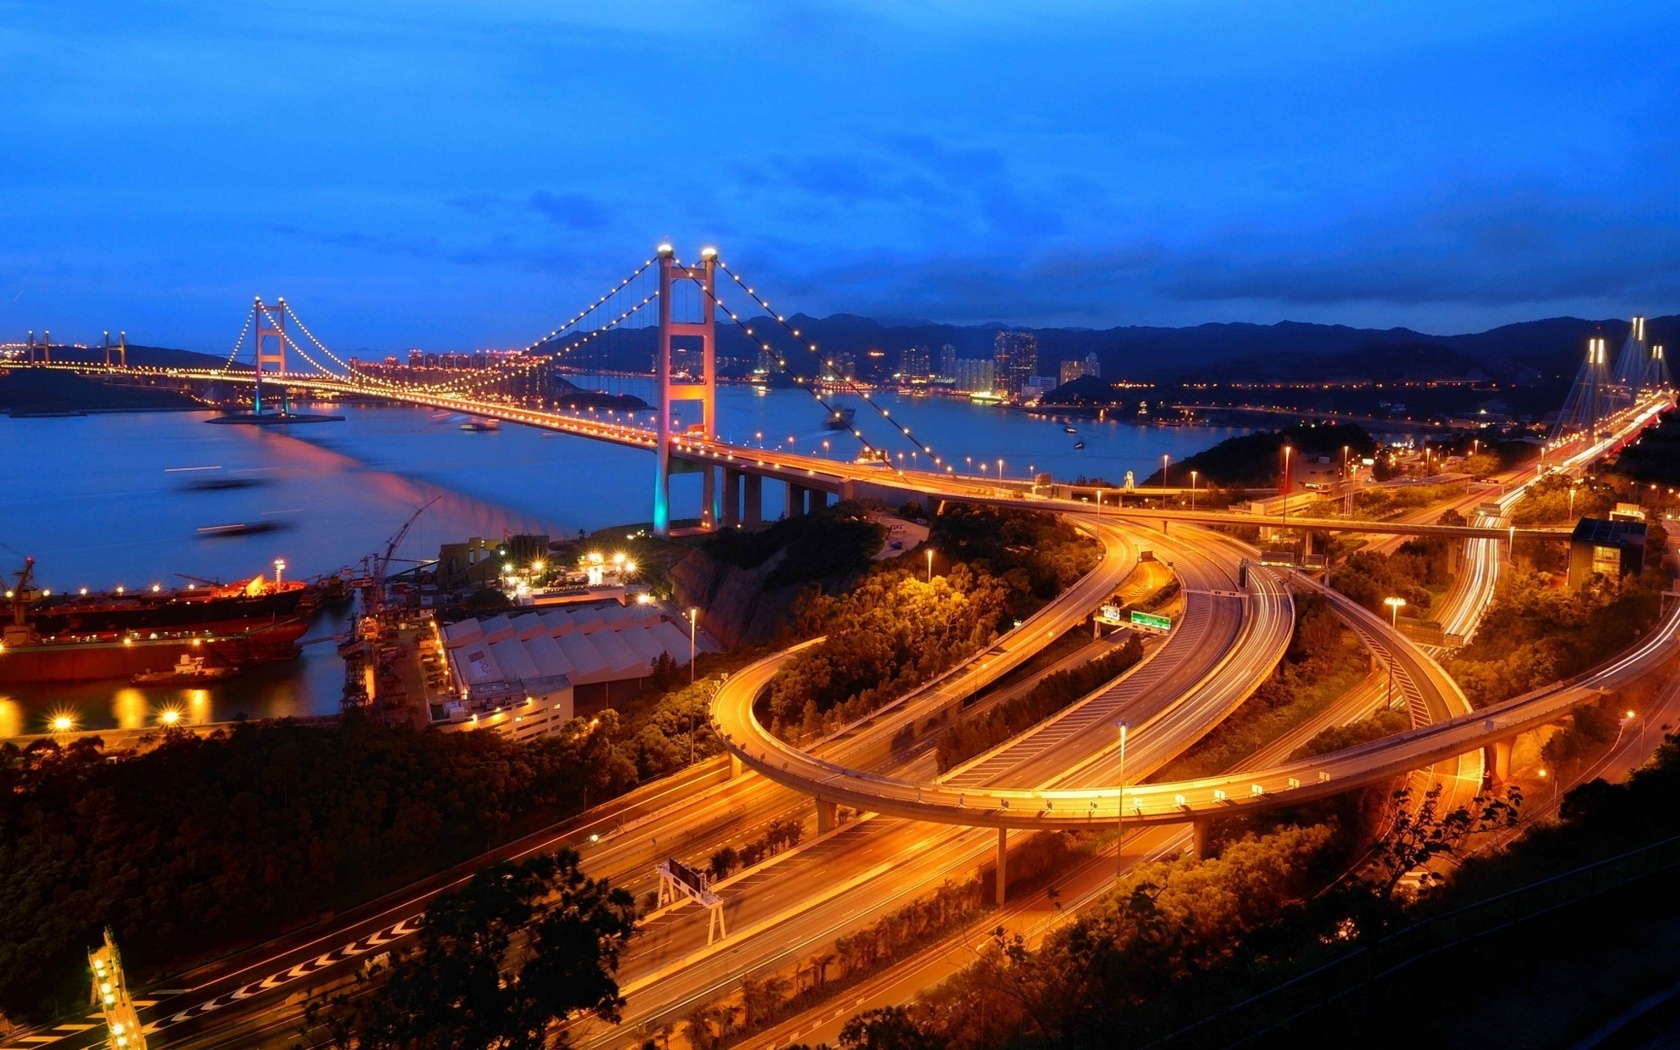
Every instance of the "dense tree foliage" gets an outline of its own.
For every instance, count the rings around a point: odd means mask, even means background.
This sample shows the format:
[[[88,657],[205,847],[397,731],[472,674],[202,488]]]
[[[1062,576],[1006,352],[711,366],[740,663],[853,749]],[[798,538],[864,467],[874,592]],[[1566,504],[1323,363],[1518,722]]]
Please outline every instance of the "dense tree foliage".
[[[1295,761],[1348,748],[1396,734],[1411,728],[1410,718],[1402,711],[1385,708],[1369,716],[1341,726],[1332,726],[1321,731],[1290,754],[1289,761]]]
[[[763,581],[766,588],[837,577],[864,569],[873,555],[880,550],[886,534],[882,526],[869,519],[862,505],[854,501],[843,501],[808,515],[782,519],[761,530],[723,530],[708,542],[705,549],[717,561],[743,568],[755,568],[784,551],[782,558]]]
[[[1275,431],[1261,431],[1228,439],[1171,467],[1173,477],[1188,477],[1189,470],[1197,470],[1202,478],[1219,485],[1243,486],[1275,484],[1283,466],[1282,449],[1287,444],[1300,456],[1332,456],[1339,465],[1342,447],[1349,447],[1351,456],[1372,456],[1377,444],[1363,428],[1346,424],[1297,424]],[[1157,484],[1160,476],[1157,471],[1151,478]]]
[[[990,576],[1002,581],[1006,589],[1006,609],[1008,616],[1021,620],[1095,568],[1100,548],[1057,517],[1044,513],[957,505],[946,508],[931,524],[929,542],[944,557],[967,563],[977,576]]]
[[[773,726],[810,732],[821,728],[823,715],[838,708],[840,718],[855,717],[933,677],[992,641],[1005,609],[1004,586],[998,579],[958,563],[929,584],[899,565],[873,571],[845,595],[816,597],[802,609],[796,631],[803,635],[827,634],[825,641],[793,657],[771,683],[765,699]]]
[[[438,897],[428,909],[415,947],[397,958],[387,974],[376,975],[373,988],[336,999],[325,1012],[333,1046],[363,1050],[471,1050],[488,1047],[531,1050],[556,1045],[549,1028],[574,1011],[588,1011],[605,1020],[617,1022],[623,1003],[615,978],[620,950],[634,931],[635,910],[630,893],[582,875],[577,854],[566,850],[517,863],[505,862],[480,870],[463,889]],[[313,1011],[311,1024],[321,1021],[320,1011]]]
[[[1474,705],[1485,706],[1574,675],[1632,644],[1658,618],[1663,580],[1653,572],[1616,582],[1594,575],[1577,592],[1553,588],[1536,573],[1509,572],[1501,579],[1497,594],[1472,641],[1447,661],[1447,667]]]
[[[1449,582],[1448,561],[1449,541],[1443,538],[1422,538],[1405,541],[1394,553],[1386,555],[1365,551],[1356,552],[1330,574],[1329,583],[1338,591],[1370,610],[1389,616],[1383,600],[1388,597],[1399,597],[1406,601],[1408,609],[1421,618],[1433,604],[1434,597],[1430,590],[1442,588]]]
[[[173,731],[151,752],[111,762],[95,741],[0,747],[0,1011],[36,1016],[54,995],[79,994],[86,947],[109,924],[137,972],[254,938],[324,909],[363,900],[389,885],[439,869],[507,839],[527,826],[579,808],[585,792],[601,800],[635,782],[637,768],[615,743],[617,717],[608,711],[592,726],[580,721],[555,736],[520,745],[488,733],[442,734],[354,721],[332,730],[285,722],[244,725],[203,738]]]

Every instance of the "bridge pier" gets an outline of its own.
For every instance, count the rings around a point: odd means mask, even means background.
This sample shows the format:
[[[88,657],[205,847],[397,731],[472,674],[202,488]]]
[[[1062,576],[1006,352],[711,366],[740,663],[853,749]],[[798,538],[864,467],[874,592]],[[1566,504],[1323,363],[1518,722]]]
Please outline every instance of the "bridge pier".
[[[1207,839],[1210,822],[1202,820],[1192,821],[1192,853],[1197,862],[1206,859],[1207,853]]]
[[[1000,826],[997,830],[997,849],[996,872],[995,905],[1002,906],[1005,902],[1006,897],[1007,839],[1007,828]]]
[[[815,800],[817,820],[817,831],[819,835],[832,831],[837,825],[837,803],[823,800],[819,798]]]
[[[743,490],[743,524],[749,527],[755,527],[761,524],[763,519],[762,508],[763,503],[762,492],[763,476],[756,474],[745,474]]]
[[[827,506],[828,494],[825,490],[816,488],[807,489],[808,511],[812,513],[823,509]]]
[[[739,778],[744,772],[744,765],[739,755],[731,751],[729,758],[729,778],[734,779]]]
[[[715,528],[721,517],[716,471],[712,465],[706,465],[701,468],[702,480],[702,502],[700,516],[701,528]]]
[[[725,467],[722,471],[723,475],[721,512],[718,520],[722,528],[733,528],[739,526],[741,518],[740,512],[741,494],[741,473]]]
[[[1490,752],[1487,758],[1488,763],[1498,781],[1504,781],[1509,780],[1514,739],[1509,739],[1495,741],[1484,750]]]
[[[802,486],[791,483],[786,485],[786,502],[785,517],[793,519],[804,515],[806,502],[805,498],[807,490]]]

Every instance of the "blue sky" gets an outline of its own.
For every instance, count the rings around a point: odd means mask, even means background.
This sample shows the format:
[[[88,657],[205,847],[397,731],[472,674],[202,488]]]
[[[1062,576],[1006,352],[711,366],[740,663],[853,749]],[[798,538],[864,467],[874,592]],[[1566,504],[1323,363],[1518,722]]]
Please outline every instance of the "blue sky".
[[[0,342],[32,329],[82,341],[121,327],[136,341],[214,351],[231,346],[252,295],[284,295],[327,343],[346,348],[522,346],[594,298],[669,238],[687,255],[709,243],[788,311],[1095,326],[1293,319],[1457,332],[1546,315],[1620,316],[1680,310],[1680,4],[1132,0],[1003,4],[949,0],[791,4],[762,0],[620,4],[430,0],[0,3]]]

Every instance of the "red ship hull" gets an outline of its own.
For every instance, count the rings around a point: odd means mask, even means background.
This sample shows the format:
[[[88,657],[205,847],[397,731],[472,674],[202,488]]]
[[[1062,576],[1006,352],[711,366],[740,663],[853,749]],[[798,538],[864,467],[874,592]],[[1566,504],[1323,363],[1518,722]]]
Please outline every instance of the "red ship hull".
[[[307,628],[305,620],[294,618],[233,633],[194,632],[154,637],[56,637],[0,646],[0,685],[60,683],[131,677],[144,672],[169,669],[181,655],[206,656],[206,662],[215,666],[239,667],[294,658],[300,653],[297,643]]]

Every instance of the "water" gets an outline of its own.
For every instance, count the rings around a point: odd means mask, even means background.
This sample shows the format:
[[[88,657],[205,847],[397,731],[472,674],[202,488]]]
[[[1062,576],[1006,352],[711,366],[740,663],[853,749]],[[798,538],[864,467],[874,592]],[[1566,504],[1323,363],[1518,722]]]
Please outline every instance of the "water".
[[[653,475],[649,453],[510,425],[493,432],[463,432],[452,414],[398,406],[314,406],[347,419],[282,429],[206,425],[201,413],[142,413],[0,420],[0,567],[14,573],[26,554],[36,557],[38,585],[57,590],[180,586],[182,575],[230,581],[269,571],[283,557],[289,577],[313,577],[376,555],[419,505],[438,499],[416,522],[397,558],[430,559],[443,542],[522,531],[564,536],[648,519]],[[995,476],[1000,456],[1008,478],[1049,471],[1059,479],[1100,475],[1118,483],[1129,469],[1140,479],[1159,467],[1162,453],[1176,461],[1241,430],[1141,427],[1129,423],[1042,419],[960,400],[879,394],[874,399],[959,471]],[[192,722],[336,713],[344,672],[329,637],[345,627],[343,614],[316,619],[298,663],[257,669],[207,690],[138,689],[122,683],[0,688],[0,738],[41,731],[49,714],[64,711],[88,727],[145,726],[164,705],[179,707]],[[806,391],[719,388],[720,437],[852,460],[861,449],[855,437],[820,427],[824,412]],[[858,398],[830,397],[858,408],[855,427],[908,465],[927,459]],[[699,506],[699,477],[673,478],[673,514],[693,517]],[[203,538],[199,527],[270,521],[283,527],[259,535]],[[651,398],[651,381],[601,379],[601,387]],[[253,479],[250,487],[204,490],[190,485],[214,475]],[[767,483],[764,506],[780,507],[781,493]]]

